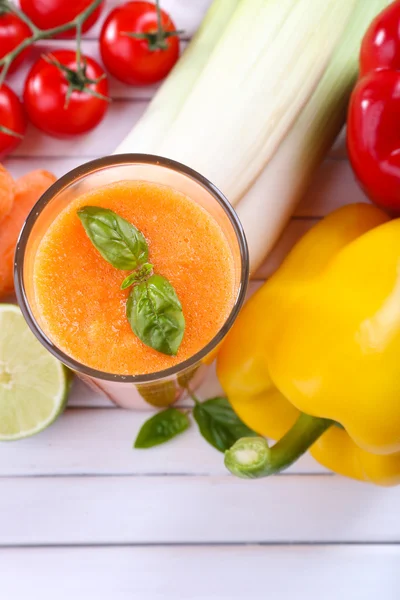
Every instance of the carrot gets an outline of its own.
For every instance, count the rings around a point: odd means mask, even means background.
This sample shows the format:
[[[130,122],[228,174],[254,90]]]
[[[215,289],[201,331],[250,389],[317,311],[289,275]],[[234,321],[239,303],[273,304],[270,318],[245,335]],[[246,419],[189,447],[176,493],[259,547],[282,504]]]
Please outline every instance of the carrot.
[[[14,287],[13,282],[13,264],[15,248],[18,237],[23,224],[30,211],[40,197],[56,179],[55,175],[43,170],[35,170],[19,178],[15,183],[15,191],[14,202],[8,215],[4,217],[0,225],[0,297],[4,296],[12,292]]]
[[[8,170],[4,166],[0,164],[0,223],[8,215],[11,210],[14,200],[14,182],[12,177]]]

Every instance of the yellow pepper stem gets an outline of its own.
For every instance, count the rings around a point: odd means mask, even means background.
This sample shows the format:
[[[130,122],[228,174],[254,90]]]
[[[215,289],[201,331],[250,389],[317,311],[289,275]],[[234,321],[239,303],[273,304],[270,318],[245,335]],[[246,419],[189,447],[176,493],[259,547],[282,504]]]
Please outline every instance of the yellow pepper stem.
[[[242,478],[257,478],[266,477],[280,472],[286,469],[308,450],[313,443],[334,423],[330,420],[316,417],[301,413],[298,419],[292,427],[275,445],[270,448],[266,439],[261,437],[247,437],[239,439],[225,454],[225,465],[231,473]]]

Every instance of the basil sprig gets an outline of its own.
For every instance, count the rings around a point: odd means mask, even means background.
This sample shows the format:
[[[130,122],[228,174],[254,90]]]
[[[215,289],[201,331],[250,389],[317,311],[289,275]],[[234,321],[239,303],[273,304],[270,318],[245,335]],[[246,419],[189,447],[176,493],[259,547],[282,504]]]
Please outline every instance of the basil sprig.
[[[111,210],[93,206],[87,206],[80,209],[77,213],[89,238],[102,257],[113,266],[121,270],[135,270],[126,277],[121,285],[122,290],[132,286],[126,305],[126,315],[133,331],[143,343],[156,350],[168,355],[176,355],[183,338],[185,327],[185,321],[181,304],[174,288],[166,278],[153,272],[153,265],[148,262],[149,252],[145,237],[135,226]]]
[[[201,403],[192,395],[195,405],[193,411],[193,416],[204,439],[215,448],[222,452],[230,449],[236,441],[243,437],[250,437],[259,435],[243,423],[233,410],[228,400],[223,397],[216,397]],[[190,422],[187,415],[180,412],[176,409],[170,408],[156,414],[143,424],[134,444],[134,448],[146,448],[164,443],[188,428]]]

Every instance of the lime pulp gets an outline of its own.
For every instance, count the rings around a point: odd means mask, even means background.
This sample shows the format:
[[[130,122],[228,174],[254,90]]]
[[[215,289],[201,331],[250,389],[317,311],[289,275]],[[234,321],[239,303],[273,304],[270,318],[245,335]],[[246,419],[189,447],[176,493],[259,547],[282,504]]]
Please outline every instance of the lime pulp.
[[[28,327],[20,310],[17,306],[9,304],[0,304],[0,441],[8,441],[21,439],[38,433],[50,425],[61,414],[65,407],[68,395],[70,377],[66,368],[43,347]]]

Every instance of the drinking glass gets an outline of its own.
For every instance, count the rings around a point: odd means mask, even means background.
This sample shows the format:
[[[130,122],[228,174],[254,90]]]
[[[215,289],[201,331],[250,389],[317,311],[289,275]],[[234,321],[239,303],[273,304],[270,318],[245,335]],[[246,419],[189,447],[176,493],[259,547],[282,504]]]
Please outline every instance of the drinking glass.
[[[17,243],[14,274],[17,299],[28,325],[39,340],[50,352],[94,389],[103,393],[120,406],[131,409],[148,408],[148,404],[155,406],[166,406],[172,404],[184,394],[188,385],[192,391],[199,385],[221,342],[232,326],[244,300],[248,282],[249,265],[247,244],[242,227],[235,212],[223,194],[208,180],[193,170],[177,162],[156,156],[137,154],[125,154],[105,157],[88,162],[64,175],[44,193],[27,218]],[[60,212],[74,199],[87,192],[121,180],[144,181],[166,185],[184,194],[204,208],[218,222],[226,237],[233,257],[235,298],[231,312],[222,327],[211,341],[192,357],[171,368],[149,374],[128,376],[109,373],[90,368],[69,356],[54,344],[41,327],[39,312],[36,306],[33,282],[35,258],[40,243],[48,228]]]

